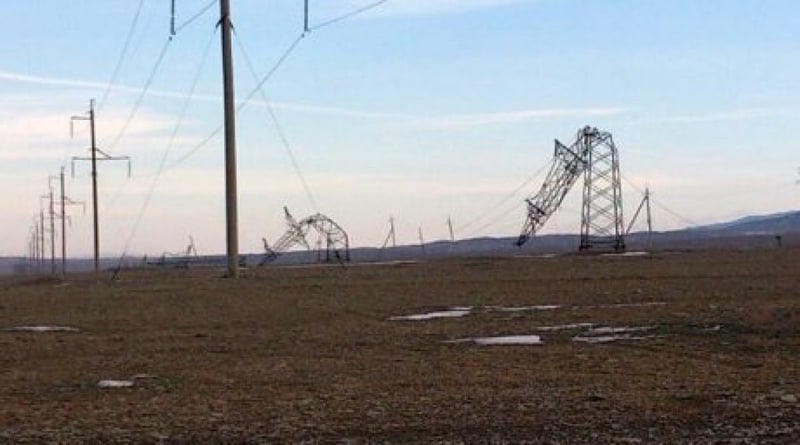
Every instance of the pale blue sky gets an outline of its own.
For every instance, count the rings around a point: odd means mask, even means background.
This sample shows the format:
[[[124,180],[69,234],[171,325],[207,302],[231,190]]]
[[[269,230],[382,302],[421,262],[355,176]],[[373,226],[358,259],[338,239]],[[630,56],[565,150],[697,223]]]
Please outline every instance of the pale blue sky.
[[[551,157],[553,138],[568,142],[579,127],[588,124],[613,132],[620,151],[623,175],[640,186],[650,184],[659,202],[695,223],[712,222],[748,214],[796,209],[800,200],[800,188],[794,185],[800,160],[796,131],[800,116],[800,8],[796,1],[762,0],[391,0],[367,13],[315,31],[303,39],[265,87],[319,207],[313,208],[262,105],[253,102],[239,114],[241,250],[258,252],[261,236],[275,240],[283,231],[281,206],[288,205],[299,218],[318,210],[334,218],[349,231],[355,245],[379,245],[391,214],[397,219],[399,242],[415,243],[419,225],[430,240],[447,237],[446,219],[452,215],[459,236],[516,235],[524,219],[523,197],[536,191],[541,179],[500,205],[496,205]],[[109,1],[9,0],[0,21],[0,147],[3,216],[0,254],[24,253],[31,218],[39,209],[38,197],[47,191],[47,180],[70,156],[83,155],[89,139],[80,128],[74,141],[69,139],[69,116],[85,112],[90,97],[101,99],[116,65],[140,0]],[[221,123],[219,37],[214,31],[218,6],[179,32],[169,46],[149,92],[124,135],[114,144],[168,36],[169,1],[146,0],[114,87],[98,113],[99,146],[134,157],[134,178],[127,179],[122,164],[101,169],[102,246],[106,254],[119,254],[130,234],[208,43],[212,48],[167,164],[184,155]],[[224,250],[224,215],[221,138],[217,137],[191,157],[162,174],[129,251],[154,254],[180,249],[192,234],[202,254]],[[302,30],[302,0],[231,0],[237,36],[262,76]],[[370,0],[310,0],[312,25],[368,4]],[[579,225],[579,193],[574,192],[544,232],[576,232]],[[90,254],[91,218],[75,212],[69,234],[71,253]],[[91,198],[86,167],[80,164],[75,178],[67,181],[69,196],[88,202]],[[256,85],[235,45],[238,98],[243,98]],[[178,24],[209,3],[205,0],[177,0]],[[686,222],[656,209],[656,227],[664,229],[686,226]],[[626,217],[630,217],[640,197],[626,184]]]

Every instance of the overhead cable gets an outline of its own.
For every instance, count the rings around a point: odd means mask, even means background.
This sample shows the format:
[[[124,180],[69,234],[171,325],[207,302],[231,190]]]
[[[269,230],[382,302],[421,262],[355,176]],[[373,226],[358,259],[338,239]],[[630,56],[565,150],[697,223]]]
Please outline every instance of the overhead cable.
[[[106,87],[98,106],[99,110],[103,108],[110,92],[116,81],[128,51],[133,35],[138,23],[144,2],[144,0],[140,0],[131,23],[121,52],[110,80]]]
[[[390,0],[379,0],[369,4],[342,15],[329,19],[317,24],[309,27],[308,30],[311,31],[335,24],[339,22],[343,21],[368,11],[388,2]]]
[[[212,45],[216,32],[213,32],[210,37],[202,56],[188,94],[182,106],[182,108],[164,152],[162,156],[157,170],[151,182],[144,200],[133,226],[124,246],[122,254],[119,260],[117,271],[121,266],[126,256],[131,243],[137,232],[144,214],[151,200],[158,182],[166,164],[167,159],[175,143],[179,131],[185,119],[187,112],[208,59]]]
[[[303,187],[310,204],[315,211],[319,211],[317,203],[301,169],[293,150],[289,143],[283,128],[276,116],[269,100],[263,88],[259,88],[261,98],[266,107],[269,117],[275,128],[280,140]],[[251,74],[255,80],[258,80],[258,76],[255,70],[254,66],[244,45],[241,38],[234,29],[234,34],[243,56]]]

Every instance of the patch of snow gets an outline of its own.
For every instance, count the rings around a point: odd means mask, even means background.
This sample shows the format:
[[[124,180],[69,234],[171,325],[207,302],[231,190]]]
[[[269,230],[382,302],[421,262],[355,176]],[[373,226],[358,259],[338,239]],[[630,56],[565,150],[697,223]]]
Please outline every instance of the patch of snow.
[[[97,383],[98,388],[108,389],[127,388],[134,386],[134,382],[130,380],[102,380]]]
[[[64,326],[18,326],[16,327],[5,328],[4,331],[15,332],[35,332],[39,333],[48,332],[80,332],[80,330],[76,328]]]
[[[438,311],[426,313],[390,317],[390,320],[395,321],[399,321],[403,320],[408,321],[418,321],[442,318],[456,318],[463,317],[471,313],[471,309],[466,310],[462,309],[454,309],[452,310]]]
[[[511,336],[479,337],[473,338],[464,338],[444,341],[447,343],[456,344],[465,343],[473,343],[484,346],[503,345],[538,345],[543,344],[541,337],[537,335],[513,335]]]
[[[643,307],[647,307],[664,306],[668,304],[665,302],[635,302],[633,303],[617,303],[605,304],[582,306],[573,306],[572,308],[573,310],[594,309],[613,309],[622,308]]]
[[[596,323],[576,323],[560,325],[548,326],[540,326],[536,328],[536,330],[543,331],[555,331],[577,329],[590,328],[595,327]]]
[[[597,327],[589,329],[587,332],[588,335],[611,334],[629,333],[634,332],[639,332],[651,330],[655,328],[655,326],[631,327],[627,326],[623,327]]]
[[[542,344],[542,340],[540,336],[536,335],[514,335],[512,336],[507,336],[485,337],[474,338],[473,340],[476,344],[485,346],[494,345],[538,345]]]
[[[600,343],[605,343],[623,340],[644,340],[650,338],[654,338],[654,336],[634,336],[630,334],[620,334],[616,335],[594,336],[582,336],[580,335],[573,337],[573,341],[577,342],[581,342],[593,344]]]
[[[645,251],[631,251],[633,252],[615,253],[611,253],[603,254],[600,256],[607,257],[637,257],[650,255],[650,253]]]
[[[533,306],[504,307],[491,307],[486,309],[494,309],[498,311],[505,312],[515,312],[532,311],[536,311],[555,310],[563,307],[559,305],[535,305]]]

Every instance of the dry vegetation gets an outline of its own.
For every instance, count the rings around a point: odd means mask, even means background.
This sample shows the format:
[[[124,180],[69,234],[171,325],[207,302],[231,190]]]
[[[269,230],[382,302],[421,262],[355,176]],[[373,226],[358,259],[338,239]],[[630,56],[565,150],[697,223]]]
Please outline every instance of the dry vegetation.
[[[616,443],[799,443],[800,437],[800,249],[669,254],[622,258],[569,256],[560,258],[472,259],[391,265],[254,269],[238,282],[219,278],[219,270],[153,270],[124,272],[119,282],[82,275],[65,279],[16,278],[0,281],[0,328],[28,325],[56,325],[80,328],[80,332],[0,332],[0,441],[13,442],[293,442],[300,441]],[[644,339],[595,344],[574,342],[586,329],[537,331],[537,327],[581,322],[609,326],[653,326]],[[545,344],[524,346],[489,346],[445,341],[467,337],[540,333]],[[444,309],[454,306],[474,306],[470,316],[422,321],[393,321],[389,317]],[[102,379],[134,379],[133,388],[101,389],[96,385]],[[562,305],[559,309],[503,311],[493,306]],[[653,305],[618,305],[644,302],[666,303]]]

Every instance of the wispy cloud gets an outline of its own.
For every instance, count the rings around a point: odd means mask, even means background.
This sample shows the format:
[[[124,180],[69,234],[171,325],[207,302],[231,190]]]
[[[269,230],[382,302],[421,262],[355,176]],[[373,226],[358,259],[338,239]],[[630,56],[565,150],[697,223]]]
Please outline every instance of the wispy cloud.
[[[320,105],[276,101],[269,103],[273,108],[292,111],[361,119],[373,119],[406,123],[428,128],[455,129],[487,125],[513,124],[536,120],[575,117],[597,117],[617,115],[627,112],[629,108],[617,107],[546,108],[491,112],[486,113],[431,115],[353,109]],[[29,75],[0,70],[0,79],[4,80],[45,85],[84,88],[101,90],[107,87],[105,83],[75,79],[68,79]],[[150,89],[147,94],[155,97],[179,99],[187,99],[187,94],[175,91]],[[136,94],[142,92],[140,88],[123,85],[115,85],[112,90],[123,93]],[[192,99],[200,101],[221,102],[221,97],[214,95],[195,94]],[[264,106],[265,102],[253,99],[252,104]],[[490,3],[486,1],[474,3]]]
[[[713,111],[671,116],[649,118],[640,120],[634,123],[696,123],[719,122],[734,122],[768,118],[791,117],[800,117],[800,109],[778,108],[768,108],[758,107],[756,108],[746,108],[729,110]]]
[[[384,16],[417,15],[449,14],[481,9],[517,4],[536,3],[542,0],[391,0],[369,12],[366,16]],[[350,0],[343,2],[335,1],[338,12],[365,6],[369,0]],[[341,7],[342,3],[346,3],[346,7]],[[325,9],[334,9],[330,7]]]
[[[582,117],[604,117],[617,115],[631,111],[625,107],[584,107],[582,108],[553,108],[527,109],[511,111],[503,111],[490,113],[460,114],[421,118],[417,121],[425,126],[448,129],[466,128],[478,126],[508,124],[515,124],[535,120]]]

